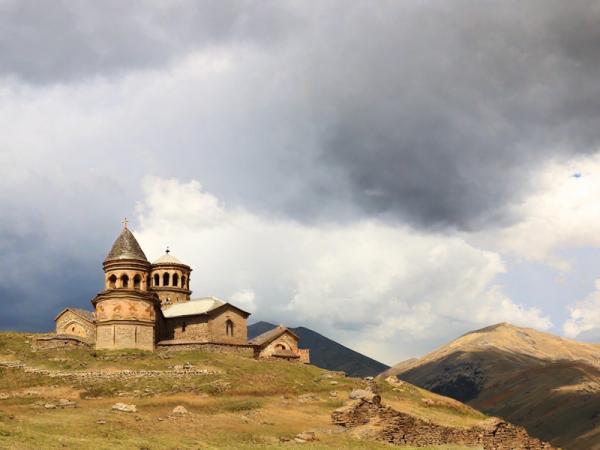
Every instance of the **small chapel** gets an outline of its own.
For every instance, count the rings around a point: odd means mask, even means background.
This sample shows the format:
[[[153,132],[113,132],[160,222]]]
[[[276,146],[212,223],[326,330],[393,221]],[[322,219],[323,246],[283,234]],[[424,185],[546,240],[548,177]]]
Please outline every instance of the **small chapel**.
[[[191,298],[190,281],[192,268],[171,254],[169,250],[151,264],[125,221],[124,226],[103,262],[104,288],[91,301],[93,311],[70,307],[66,308],[55,317],[56,334],[38,339],[38,347],[43,348],[70,345],[87,345],[100,349],[137,349],[153,351],[158,348],[173,350],[187,350],[198,348],[237,351],[259,358],[278,358],[309,363],[309,350],[298,348],[298,337],[289,329],[281,325],[248,341],[247,322],[250,313],[228,302],[215,297]]]

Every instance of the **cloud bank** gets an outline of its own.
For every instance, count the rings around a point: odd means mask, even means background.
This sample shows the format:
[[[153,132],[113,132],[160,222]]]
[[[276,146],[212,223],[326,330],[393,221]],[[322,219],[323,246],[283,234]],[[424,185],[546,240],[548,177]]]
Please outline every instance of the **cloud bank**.
[[[167,244],[175,255],[193,267],[191,281],[195,296],[214,295],[239,301],[255,313],[254,319],[279,320],[294,326],[307,324],[319,331],[390,363],[416,354],[426,349],[418,344],[410,349],[394,345],[397,341],[445,340],[465,328],[474,328],[502,320],[545,329],[552,324],[539,310],[514,304],[494,283],[494,277],[505,269],[499,255],[472,247],[460,238],[420,233],[407,227],[390,226],[380,221],[366,220],[347,225],[313,226],[287,220],[273,219],[240,209],[228,207],[194,181],[183,183],[173,179],[147,178],[144,183],[144,200],[138,204],[139,224],[136,234],[147,253],[158,257]]]

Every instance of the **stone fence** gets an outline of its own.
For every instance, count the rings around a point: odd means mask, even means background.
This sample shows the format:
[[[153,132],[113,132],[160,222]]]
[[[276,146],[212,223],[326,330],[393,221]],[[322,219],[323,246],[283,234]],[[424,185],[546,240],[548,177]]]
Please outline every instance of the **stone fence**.
[[[194,368],[186,368],[167,370],[112,370],[108,371],[102,370],[93,370],[71,371],[46,369],[31,367],[19,361],[0,361],[0,367],[20,369],[27,373],[44,375],[53,378],[62,378],[67,377],[85,380],[119,380],[141,378],[170,377],[204,376],[218,374],[222,372],[214,370]]]

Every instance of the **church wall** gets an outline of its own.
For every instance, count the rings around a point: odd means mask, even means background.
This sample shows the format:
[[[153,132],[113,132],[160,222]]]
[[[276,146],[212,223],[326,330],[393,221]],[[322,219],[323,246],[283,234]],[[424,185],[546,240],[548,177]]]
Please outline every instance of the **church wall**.
[[[96,348],[99,349],[110,349],[114,348],[114,326],[110,324],[104,325],[97,325]]]
[[[175,318],[165,319],[165,333],[164,337],[161,337],[161,340],[192,340],[202,342],[208,342],[209,340],[208,318],[205,316],[197,316],[179,317]]]
[[[209,340],[212,342],[217,342],[237,344],[245,344],[247,341],[247,319],[234,308],[225,308],[209,318],[208,322]],[[231,320],[233,323],[233,336],[228,335],[226,326],[227,320]]]
[[[130,323],[104,323],[98,325],[97,330],[96,349],[124,349],[128,348],[133,349],[154,350],[154,325]]]
[[[161,290],[161,288],[152,288],[153,291],[157,293],[161,303],[161,305],[165,306],[184,302],[189,301],[189,291],[183,291],[179,292],[174,289],[165,290]]]
[[[80,316],[72,312],[67,310],[56,319],[56,333],[59,334],[75,335],[93,341],[95,337],[95,325],[84,319]]]
[[[112,320],[137,320],[150,322],[154,323],[155,319],[155,309],[153,304],[149,301],[139,300],[135,298],[128,298],[110,298],[97,303],[96,308],[96,320],[100,322]]]

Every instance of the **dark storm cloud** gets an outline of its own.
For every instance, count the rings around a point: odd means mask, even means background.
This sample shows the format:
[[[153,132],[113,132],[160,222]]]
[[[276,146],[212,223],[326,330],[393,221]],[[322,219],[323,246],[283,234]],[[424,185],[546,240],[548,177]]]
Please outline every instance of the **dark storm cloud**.
[[[15,76],[34,83],[59,82],[79,79],[83,77],[121,73],[131,69],[160,67],[183,55],[200,47],[238,41],[268,43],[293,25],[275,2],[267,1],[254,6],[243,0],[197,1],[184,0],[171,2],[149,1],[73,1],[61,0],[45,3],[29,0],[0,0],[0,74]]]
[[[473,230],[498,225],[514,219],[506,210],[512,201],[518,201],[532,175],[549,158],[597,151],[600,140],[600,31],[600,1],[574,1],[485,2],[477,1],[441,2],[389,3],[384,11],[373,12],[368,4],[359,5],[330,24],[330,34],[311,62],[318,69],[309,83],[317,89],[314,99],[331,124],[324,142],[321,162],[343,170],[351,196],[367,213],[399,217],[419,226],[448,226]]]
[[[157,2],[0,0],[0,87],[0,107],[13,100],[14,113],[5,114],[0,135],[0,242],[8,243],[0,259],[1,267],[26,271],[33,290],[5,276],[0,282],[0,302],[22,305],[3,316],[1,326],[24,316],[47,297],[52,305],[86,305],[101,280],[100,262],[118,231],[118,220],[131,212],[142,194],[139,187],[144,174],[198,180],[212,193],[229,204],[314,222],[374,217],[410,223],[418,228],[484,229],[511,222],[510,206],[528,192],[530,179],[548,159],[597,151],[600,134],[600,2],[579,0],[485,1],[480,0],[377,2],[370,1],[256,2],[238,0]],[[209,48],[232,49],[224,71],[202,71],[160,84],[160,72],[174,70],[182,58]],[[146,70],[158,74],[149,87],[120,82],[121,75]],[[23,223],[39,232],[19,240]],[[108,83],[87,83],[92,78],[109,76]],[[74,102],[63,93],[72,88]],[[161,91],[153,97],[144,91]],[[62,277],[65,267],[74,271]],[[47,318],[46,309],[36,316]]]
[[[417,226],[478,229],[514,221],[506,208],[527,190],[529,177],[549,158],[575,153],[597,151],[599,131],[600,2],[579,0],[566,3],[554,0],[480,2],[475,0],[406,2],[252,2],[231,0],[216,2],[56,2],[43,9],[37,1],[0,1],[0,72],[37,83],[66,81],[142,68],[159,69],[185,55],[211,45],[253,45],[264,52],[263,66],[244,67],[249,76],[240,80],[265,95],[258,103],[268,105],[261,111],[248,109],[247,125],[240,130],[254,135],[235,143],[236,148],[221,149],[221,154],[252,154],[257,172],[247,174],[242,203],[268,205],[302,220],[340,217],[349,207],[362,213],[407,221]],[[309,152],[305,131],[311,124],[316,131],[316,151],[298,165],[297,152]],[[182,146],[173,151],[204,165],[204,154]],[[274,126],[289,142],[274,146],[266,132]],[[272,185],[294,179],[294,192],[272,189]],[[223,96],[235,109],[236,91],[223,92]],[[224,127],[239,112],[233,109],[223,114]],[[231,145],[229,136],[212,145]],[[295,117],[293,110],[301,105],[307,110]],[[232,157],[224,157],[221,164],[230,164]],[[263,79],[252,78],[253,73],[262,73]]]

